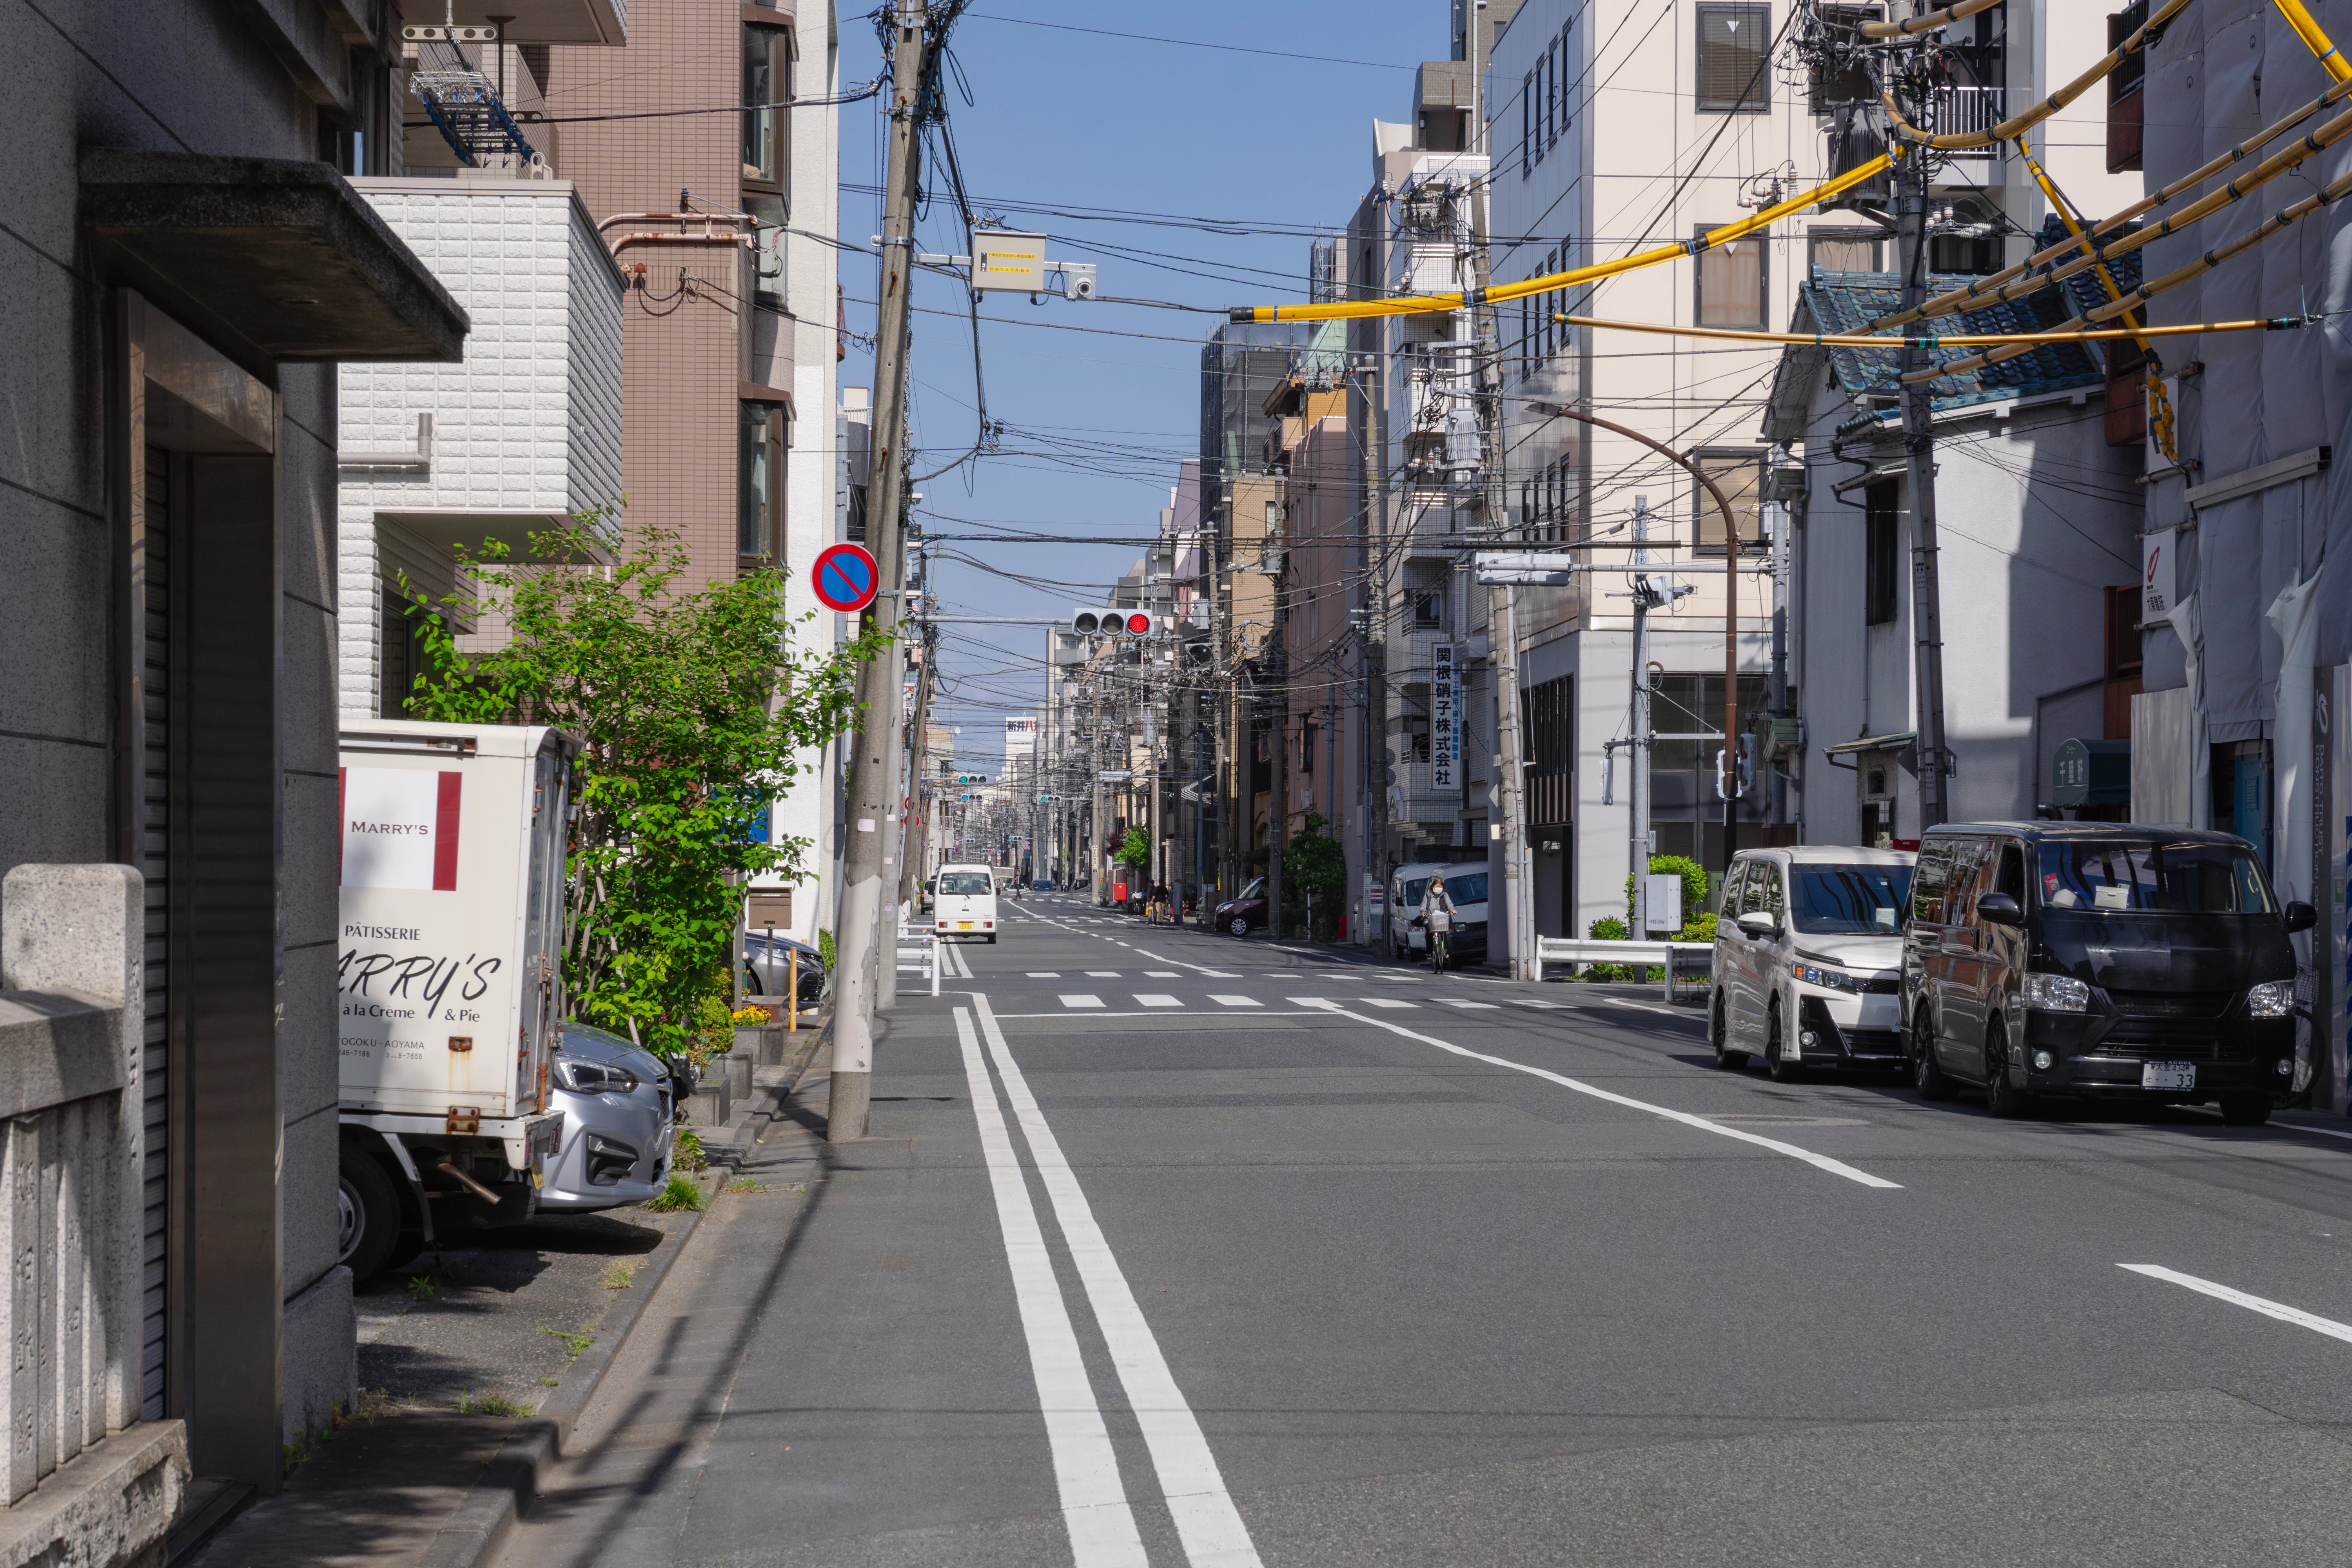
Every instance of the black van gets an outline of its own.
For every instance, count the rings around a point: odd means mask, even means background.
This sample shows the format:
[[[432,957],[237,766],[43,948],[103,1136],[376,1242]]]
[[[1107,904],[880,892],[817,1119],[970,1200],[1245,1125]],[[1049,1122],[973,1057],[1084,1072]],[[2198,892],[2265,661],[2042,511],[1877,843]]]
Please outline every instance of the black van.
[[[1949,1099],[1962,1084],[1982,1086],[1995,1115],[2015,1116],[2039,1095],[2179,1103],[2219,1102],[2227,1121],[2261,1124],[2294,1086],[2296,959],[2287,936],[2315,924],[2316,910],[2301,901],[2280,906],[2251,847],[2232,835],[2124,824],[1999,822],[1937,826],[1922,838],[1906,917],[1901,998],[1915,1085],[1925,1099]]]

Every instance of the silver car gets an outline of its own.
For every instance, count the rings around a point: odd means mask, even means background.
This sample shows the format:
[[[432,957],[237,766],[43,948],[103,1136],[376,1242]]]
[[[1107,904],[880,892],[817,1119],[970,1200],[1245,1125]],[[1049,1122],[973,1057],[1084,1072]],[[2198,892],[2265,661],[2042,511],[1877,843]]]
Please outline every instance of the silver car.
[[[559,1150],[547,1164],[538,1205],[541,1212],[587,1212],[649,1199],[661,1190],[670,1173],[675,1086],[661,1060],[619,1035],[575,1021],[566,1021],[551,1072],[551,1105],[563,1112],[564,1121]]]
[[[1812,1067],[1906,1071],[1908,1066],[1899,1012],[1904,918],[1915,858],[1911,853],[1854,847],[1810,846],[1744,851],[1731,862],[1716,929],[1709,1029],[1718,1066],[1737,1069],[1760,1055],[1774,1079],[1789,1081]]]

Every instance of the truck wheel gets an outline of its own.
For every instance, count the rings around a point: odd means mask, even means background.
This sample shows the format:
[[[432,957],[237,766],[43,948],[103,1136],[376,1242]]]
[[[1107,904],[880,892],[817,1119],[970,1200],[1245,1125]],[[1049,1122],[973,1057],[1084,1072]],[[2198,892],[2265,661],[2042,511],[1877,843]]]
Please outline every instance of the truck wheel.
[[[388,1265],[402,1231],[401,1205],[391,1179],[373,1158],[347,1147],[340,1154],[338,1200],[340,1261],[351,1268],[355,1284],[363,1284]]]

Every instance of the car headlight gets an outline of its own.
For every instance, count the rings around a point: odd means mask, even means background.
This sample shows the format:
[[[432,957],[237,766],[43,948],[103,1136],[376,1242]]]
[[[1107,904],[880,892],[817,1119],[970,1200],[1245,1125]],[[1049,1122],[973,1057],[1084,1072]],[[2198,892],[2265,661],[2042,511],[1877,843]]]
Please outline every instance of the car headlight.
[[[2086,1013],[2089,1007],[2089,987],[2084,983],[2070,976],[2042,973],[2028,973],[2021,988],[2023,998],[2029,1006],[2053,1012]]]
[[[1833,969],[1820,966],[1801,961],[1790,963],[1790,971],[1793,977],[1806,984],[1858,994],[1864,991],[1864,981],[1859,977]]]
[[[2294,1000],[2294,983],[2291,981],[2274,981],[2255,984],[2248,992],[2248,1012],[2254,1017],[2283,1017],[2291,1016]]]
[[[640,1079],[627,1069],[593,1060],[558,1057],[551,1070],[559,1085],[571,1091],[586,1094],[631,1093],[639,1087]]]

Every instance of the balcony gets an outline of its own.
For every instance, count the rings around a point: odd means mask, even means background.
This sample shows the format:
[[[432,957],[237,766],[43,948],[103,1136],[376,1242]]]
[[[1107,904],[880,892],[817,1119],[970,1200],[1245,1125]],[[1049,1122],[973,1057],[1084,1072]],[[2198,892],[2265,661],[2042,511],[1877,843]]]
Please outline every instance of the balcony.
[[[499,25],[504,41],[516,44],[563,44],[620,46],[626,42],[628,0],[455,0],[449,16],[457,26]],[[431,15],[411,15],[410,20],[438,23],[444,19],[444,5],[420,7]]]
[[[2005,88],[1956,84],[1937,89],[1931,100],[1932,131],[1938,135],[1981,134],[2001,123],[2007,118]],[[1960,150],[1955,156],[1989,159],[1998,153],[1995,148]]]

